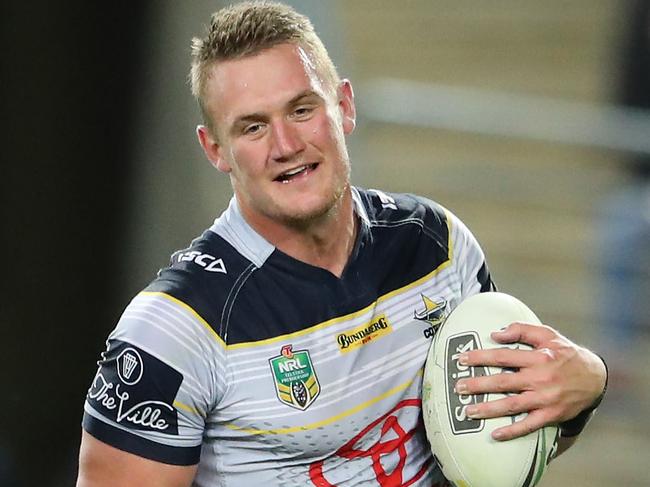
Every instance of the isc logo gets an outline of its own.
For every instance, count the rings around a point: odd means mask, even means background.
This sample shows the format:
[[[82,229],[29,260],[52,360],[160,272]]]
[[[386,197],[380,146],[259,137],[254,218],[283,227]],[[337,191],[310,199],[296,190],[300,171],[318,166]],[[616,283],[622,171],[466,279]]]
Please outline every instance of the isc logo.
[[[218,259],[211,255],[197,251],[189,251],[178,254],[177,261],[180,262],[193,262],[202,267],[208,272],[227,273],[225,266],[222,259]]]

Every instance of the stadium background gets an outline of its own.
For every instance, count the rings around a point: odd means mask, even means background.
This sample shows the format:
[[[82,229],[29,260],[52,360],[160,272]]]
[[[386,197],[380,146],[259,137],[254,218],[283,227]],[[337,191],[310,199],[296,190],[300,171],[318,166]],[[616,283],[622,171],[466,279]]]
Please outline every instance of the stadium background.
[[[1,8],[2,64],[2,191],[3,247],[0,438],[0,486],[70,486],[75,478],[82,404],[98,356],[125,303],[167,262],[168,255],[206,227],[230,198],[229,181],[211,169],[193,138],[199,115],[186,83],[190,38],[201,31],[218,1],[93,3],[71,0],[60,6],[52,2],[5,2]],[[620,127],[614,124],[609,138],[585,114],[603,115],[602,107],[616,104],[621,77],[621,49],[629,27],[628,2],[611,0],[537,1],[414,0],[405,2],[361,0],[294,1],[295,6],[312,17],[342,74],[355,82],[360,129],[350,139],[354,183],[362,186],[424,194],[452,209],[474,231],[483,246],[500,289],[522,298],[545,320],[576,341],[600,349],[608,335],[603,324],[596,214],[606,195],[634,183],[627,168],[633,149],[643,152],[643,141],[617,144]],[[607,347],[617,366],[612,389],[596,420],[574,449],[553,464],[543,485],[572,486],[650,485],[650,428],[645,418],[650,405],[647,333],[635,336],[631,347]],[[398,86],[397,92],[412,98],[397,101],[386,79],[423,84]],[[429,114],[419,109],[428,100],[436,109]],[[647,128],[647,114],[636,119]]]

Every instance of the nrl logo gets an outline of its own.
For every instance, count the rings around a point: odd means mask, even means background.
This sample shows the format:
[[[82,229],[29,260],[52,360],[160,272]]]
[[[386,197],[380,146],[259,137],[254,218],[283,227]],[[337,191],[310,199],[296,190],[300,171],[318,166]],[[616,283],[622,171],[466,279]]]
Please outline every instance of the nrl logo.
[[[281,350],[281,354],[269,360],[274,380],[277,397],[282,403],[300,410],[305,410],[313,403],[320,392],[320,387],[308,350],[292,351],[292,345],[284,345]]]

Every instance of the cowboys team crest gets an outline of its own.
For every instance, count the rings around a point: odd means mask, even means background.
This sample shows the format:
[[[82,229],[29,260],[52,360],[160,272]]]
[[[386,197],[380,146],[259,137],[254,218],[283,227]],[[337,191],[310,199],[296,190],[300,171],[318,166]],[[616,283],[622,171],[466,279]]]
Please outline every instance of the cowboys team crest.
[[[421,321],[425,321],[429,323],[434,327],[438,327],[444,320],[446,316],[447,306],[447,301],[443,298],[432,299],[421,293],[421,297],[425,308],[414,311],[414,318]]]
[[[284,404],[302,410],[307,409],[314,401],[320,392],[320,387],[308,350],[292,351],[292,345],[284,345],[281,350],[281,354],[269,360],[273,376],[278,399]]]
[[[424,330],[424,334],[425,338],[429,339],[433,337],[445,319],[447,314],[447,301],[443,298],[432,299],[421,293],[421,297],[423,301],[423,308],[414,311],[414,318],[417,320],[427,322],[430,326]]]

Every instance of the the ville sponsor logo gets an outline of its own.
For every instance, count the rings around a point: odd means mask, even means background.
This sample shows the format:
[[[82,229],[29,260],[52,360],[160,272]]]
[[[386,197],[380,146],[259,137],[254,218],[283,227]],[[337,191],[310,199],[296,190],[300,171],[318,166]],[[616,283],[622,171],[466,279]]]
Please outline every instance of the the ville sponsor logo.
[[[226,274],[227,273],[223,259],[217,258],[209,254],[198,251],[188,251],[177,254],[176,259],[179,262],[193,262],[201,267],[207,272],[222,273]]]
[[[337,335],[337,341],[339,349],[342,353],[346,353],[366,344],[371,341],[392,332],[392,328],[385,315],[381,314],[368,323],[366,323],[352,330]]]
[[[177,413],[172,404],[182,381],[182,375],[168,365],[138,348],[113,339],[107,351],[103,353],[99,369],[88,391],[87,397],[90,404],[102,414],[116,422],[136,429],[163,432],[167,434],[178,434]]]
[[[176,422],[172,425],[167,418],[171,413],[176,420],[176,413],[173,407],[162,401],[149,400],[130,405],[131,394],[127,390],[123,390],[123,385],[109,381],[102,374],[98,372],[88,393],[88,398],[95,401],[108,411],[114,413],[114,418],[117,423],[127,422],[139,429],[165,431],[172,428],[176,431]]]
[[[282,347],[280,355],[273,357],[269,361],[278,399],[284,404],[302,410],[307,409],[315,400],[320,392],[320,386],[308,350],[294,351],[291,344]]]
[[[433,338],[437,330],[445,319],[447,315],[447,301],[443,298],[432,299],[421,293],[421,297],[423,302],[423,307],[415,310],[414,313],[414,318],[417,320],[427,322],[430,326],[423,331],[425,338]]]
[[[117,359],[117,372],[120,379],[125,385],[136,385],[142,377],[143,371],[143,362],[139,353],[133,347],[128,347],[121,352]]]
[[[469,418],[465,412],[469,405],[482,403],[487,400],[487,394],[457,394],[454,390],[456,382],[461,379],[490,375],[486,366],[468,366],[459,364],[459,357],[461,353],[482,348],[478,335],[473,331],[452,336],[447,339],[445,354],[446,360],[446,393],[451,426],[454,434],[463,434],[481,431],[484,426],[484,420],[477,420]]]

